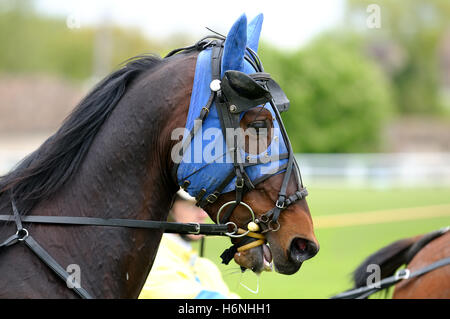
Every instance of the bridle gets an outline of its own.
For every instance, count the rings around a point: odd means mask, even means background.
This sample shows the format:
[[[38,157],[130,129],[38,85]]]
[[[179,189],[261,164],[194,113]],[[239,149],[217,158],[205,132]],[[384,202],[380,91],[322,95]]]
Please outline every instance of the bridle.
[[[29,230],[23,227],[24,223],[82,226],[98,226],[121,227],[144,229],[153,229],[170,233],[216,235],[242,239],[236,244],[222,254],[224,263],[229,263],[235,251],[243,251],[264,244],[266,240],[264,234],[269,231],[277,231],[280,227],[278,220],[280,213],[290,205],[308,195],[302,183],[300,173],[288,137],[281,119],[280,112],[288,108],[289,102],[276,82],[272,80],[269,74],[265,73],[258,57],[251,49],[247,48],[247,54],[245,58],[255,69],[256,73],[247,76],[251,81],[255,81],[264,93],[257,99],[250,99],[240,96],[232,88],[233,76],[243,76],[243,74],[229,72],[221,79],[220,63],[224,39],[223,37],[212,36],[201,40],[193,46],[183,48],[172,51],[166,57],[171,56],[179,52],[192,49],[203,50],[211,47],[213,52],[212,59],[213,80],[210,85],[211,93],[209,101],[202,110],[199,118],[203,123],[214,101],[218,108],[222,123],[222,129],[225,133],[226,128],[237,128],[239,124],[239,114],[257,105],[269,103],[275,113],[276,119],[280,125],[282,136],[286,144],[288,152],[284,154],[280,154],[279,159],[287,159],[287,163],[279,167],[277,171],[254,180],[249,179],[244,168],[261,163],[246,163],[238,160],[238,146],[235,141],[227,141],[227,146],[234,159],[232,171],[212,193],[206,194],[205,190],[196,195],[197,205],[201,207],[214,203],[228,184],[236,177],[236,199],[221,205],[217,215],[217,224],[183,223],[160,221],[125,219],[109,219],[89,217],[45,216],[21,216],[11,192],[11,199],[12,215],[0,215],[0,221],[15,223],[17,232],[0,243],[0,252],[5,249],[16,244],[24,244],[63,281],[73,280],[70,275],[33,237]],[[253,189],[255,185],[282,171],[286,171],[274,208],[257,218],[251,207],[242,201],[244,193]],[[248,209],[252,217],[247,226],[247,231],[239,227],[229,219],[235,208],[240,205]],[[299,189],[289,197],[286,192],[289,179],[293,171],[296,177]],[[79,283],[71,288],[82,298],[89,299],[93,297]],[[187,189],[191,182],[187,179],[182,181],[181,187]],[[191,138],[186,140],[188,144],[196,133],[195,129],[190,132]],[[177,164],[173,170],[176,174]]]
[[[258,55],[247,46],[244,58],[256,72],[248,75],[238,71],[225,71],[222,78],[221,64],[224,48],[225,36],[215,35],[203,39],[193,46],[172,51],[166,56],[171,56],[179,52],[192,49],[203,50],[211,48],[211,70],[210,95],[207,103],[201,110],[196,122],[201,124],[193,127],[184,139],[181,151],[186,149],[191,143],[207,117],[214,102],[219,116],[222,133],[225,138],[227,150],[233,160],[233,168],[228,175],[217,188],[208,194],[205,187],[195,194],[191,194],[197,201],[196,205],[202,208],[215,203],[228,185],[235,179],[235,200],[224,203],[218,210],[217,224],[227,224],[234,210],[240,205],[246,206],[253,218],[249,221],[250,229],[246,230],[240,229],[238,237],[248,237],[240,241],[222,254],[223,263],[228,264],[235,252],[249,249],[265,243],[264,233],[279,230],[280,226],[278,220],[281,212],[291,205],[307,196],[307,190],[303,186],[300,172],[286,131],[281,118],[280,112],[287,110],[289,106],[289,101],[280,87],[264,69]],[[236,129],[240,127],[240,114],[259,105],[270,105],[280,129],[287,152],[278,155],[277,160],[287,159],[287,163],[281,165],[270,174],[266,174],[253,180],[247,174],[245,168],[255,165],[260,165],[262,161],[251,162],[242,157],[244,151],[238,142],[236,136],[232,137],[227,136],[227,129]],[[250,206],[242,201],[244,193],[254,189],[256,185],[285,170],[285,172],[276,202],[272,208],[257,219]],[[183,189],[188,192],[191,184],[190,178],[203,168],[202,167],[187,176],[180,179],[177,173],[179,162],[173,167],[173,174]],[[253,84],[254,90],[252,98],[239,94],[235,88],[241,82]],[[288,197],[287,191],[288,183],[292,173],[295,175],[298,189]]]

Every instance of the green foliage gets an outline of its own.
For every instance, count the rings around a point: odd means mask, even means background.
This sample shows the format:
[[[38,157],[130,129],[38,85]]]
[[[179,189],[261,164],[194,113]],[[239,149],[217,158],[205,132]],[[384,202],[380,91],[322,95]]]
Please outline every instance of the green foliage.
[[[0,21],[0,43],[2,43],[2,50],[0,50],[0,70],[4,72],[42,72],[59,74],[75,79],[82,79],[90,76],[92,61],[92,42],[93,34],[92,30],[84,29],[73,31],[67,28],[63,20],[49,19],[44,19],[37,17],[32,14],[19,11],[12,11],[1,14]]]
[[[347,22],[363,34],[368,47],[386,52],[383,56],[374,56],[377,61],[387,70],[392,79],[395,91],[396,105],[400,113],[439,114],[444,110],[441,96],[443,72],[448,72],[441,64],[440,57],[442,44],[449,31],[450,25],[450,2],[446,0],[398,0],[394,1],[382,0],[375,2],[380,7],[381,29],[370,29],[363,26],[368,15],[365,8],[374,2],[370,0],[348,0],[347,11]],[[396,67],[391,67],[390,57],[397,56]]]
[[[266,70],[274,75],[291,101],[291,108],[283,117],[295,152],[364,152],[376,150],[379,146],[381,130],[392,109],[390,86],[375,64],[366,58],[352,45],[345,46],[329,37],[322,37],[304,49],[291,53],[282,53],[267,47],[261,50],[262,59],[266,66]]]
[[[281,52],[269,47],[260,49],[262,60],[267,70],[275,76],[291,100],[291,108],[284,118],[295,152],[350,152],[373,151],[379,146],[380,130],[391,109],[389,86],[374,64],[362,55],[359,39],[338,38],[335,34],[333,37],[323,37],[303,50],[289,53]],[[67,27],[65,19],[40,16],[24,1],[21,5],[3,11],[0,5],[0,42],[2,46],[0,53],[0,72],[34,72],[51,73],[78,81],[83,81],[94,76],[102,76],[111,71],[125,60],[139,54],[153,52],[164,53],[175,47],[192,43],[184,38],[169,39],[164,46],[148,39],[138,30],[114,27],[104,28],[84,26],[73,29]],[[97,69],[99,56],[103,65]]]
[[[76,80],[85,80],[92,76],[94,71],[95,47],[95,42],[102,36],[110,38],[108,51],[112,54],[109,58],[103,75],[111,71],[124,61],[134,56],[146,53],[155,53],[162,52],[165,48],[157,43],[149,40],[137,30],[114,27],[104,29],[87,26],[71,29],[67,27],[65,19],[45,17],[35,14],[31,7],[23,5],[23,6],[13,7],[8,10],[0,10],[0,72],[19,73],[50,73]]]

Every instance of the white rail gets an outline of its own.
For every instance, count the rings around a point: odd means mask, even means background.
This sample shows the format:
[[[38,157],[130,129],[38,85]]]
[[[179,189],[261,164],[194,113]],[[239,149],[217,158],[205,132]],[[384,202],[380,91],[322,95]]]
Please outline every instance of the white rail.
[[[296,154],[304,181],[306,185],[337,186],[374,187],[380,188],[403,187],[446,187],[450,186],[450,153],[378,153],[374,154]]]
[[[377,154],[296,154],[305,185],[309,186],[334,187],[373,187],[380,188],[403,187],[450,187],[450,153],[381,153]],[[0,175],[5,174],[27,155],[34,150],[36,145],[29,147],[0,148]]]

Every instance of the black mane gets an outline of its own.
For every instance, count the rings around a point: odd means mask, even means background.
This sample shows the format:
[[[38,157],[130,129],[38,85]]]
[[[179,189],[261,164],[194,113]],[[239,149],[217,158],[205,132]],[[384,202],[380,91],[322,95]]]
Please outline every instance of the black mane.
[[[84,98],[65,120],[57,132],[49,138],[35,151],[28,156],[13,170],[6,175],[0,178],[0,209],[6,208],[9,204],[12,196],[22,214],[26,214],[42,199],[48,198],[64,185],[74,174],[80,166],[92,143],[97,133],[126,91],[128,85],[136,76],[158,64],[162,58],[152,55],[143,55],[127,60],[122,67],[105,78]]]

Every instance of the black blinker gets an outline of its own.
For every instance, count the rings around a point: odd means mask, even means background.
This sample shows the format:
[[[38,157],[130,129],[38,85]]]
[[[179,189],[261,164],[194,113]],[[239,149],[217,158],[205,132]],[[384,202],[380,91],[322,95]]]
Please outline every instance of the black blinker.
[[[280,113],[288,110],[290,105],[290,102],[286,95],[277,82],[276,83],[273,79],[271,79],[267,81],[267,86],[273,98],[276,107]]]
[[[260,85],[248,75],[242,72],[238,71],[231,71],[225,71],[225,76],[229,82],[231,88],[235,90],[240,96],[252,100],[270,96],[269,91],[264,88]]]
[[[263,105],[272,100],[272,97],[269,91],[262,86],[248,75],[242,72],[230,70],[231,71],[226,71],[221,83],[221,89],[227,100],[230,105],[233,105],[233,108],[230,108],[230,112],[234,114],[240,113],[249,110],[249,109],[259,105]]]

